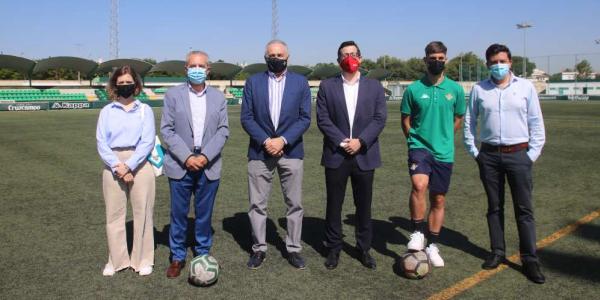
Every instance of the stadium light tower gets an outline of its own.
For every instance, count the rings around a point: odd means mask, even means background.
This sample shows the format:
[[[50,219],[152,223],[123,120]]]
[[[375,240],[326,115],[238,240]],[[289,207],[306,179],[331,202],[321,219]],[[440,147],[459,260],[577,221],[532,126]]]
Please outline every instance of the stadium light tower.
[[[524,53],[522,61],[523,67],[523,78],[526,78],[527,75],[526,74],[527,69],[526,62],[527,64],[526,51],[526,29],[533,27],[530,23],[524,22],[518,24],[516,24],[517,28],[518,29],[523,29],[524,37]]]
[[[278,35],[278,15],[277,0],[272,0],[272,26],[271,31],[272,29],[272,34],[271,38],[273,39],[277,39]]]
[[[119,49],[118,26],[118,14],[119,0],[111,0],[110,15],[109,41],[110,59],[117,59],[119,56]]]

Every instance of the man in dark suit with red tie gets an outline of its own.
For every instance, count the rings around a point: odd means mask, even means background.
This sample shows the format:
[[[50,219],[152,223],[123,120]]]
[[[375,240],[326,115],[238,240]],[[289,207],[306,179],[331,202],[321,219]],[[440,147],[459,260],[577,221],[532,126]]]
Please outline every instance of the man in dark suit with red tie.
[[[327,196],[325,239],[324,243],[329,250],[325,265],[329,270],[337,267],[342,246],[342,231],[341,214],[348,178],[351,180],[356,211],[356,239],[361,263],[368,268],[375,269],[377,264],[369,252],[372,240],[371,207],[374,170],[381,165],[378,137],[385,125],[387,112],[383,88],[380,82],[372,79],[361,77],[359,70],[361,54],[357,44],[351,40],[342,43],[338,49],[338,62],[342,70],[341,75],[321,82],[317,98],[317,124],[324,136],[323,143],[323,151],[321,163],[325,168]]]

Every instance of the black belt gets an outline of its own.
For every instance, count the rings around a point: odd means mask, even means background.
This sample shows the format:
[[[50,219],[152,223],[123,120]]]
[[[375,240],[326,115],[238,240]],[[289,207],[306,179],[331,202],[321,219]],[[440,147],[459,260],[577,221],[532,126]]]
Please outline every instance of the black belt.
[[[193,151],[194,154],[200,154],[201,152],[201,147],[194,147],[192,151]]]
[[[131,146],[129,147],[117,147],[111,148],[111,150],[116,151],[124,151],[135,150],[136,148],[135,146]]]

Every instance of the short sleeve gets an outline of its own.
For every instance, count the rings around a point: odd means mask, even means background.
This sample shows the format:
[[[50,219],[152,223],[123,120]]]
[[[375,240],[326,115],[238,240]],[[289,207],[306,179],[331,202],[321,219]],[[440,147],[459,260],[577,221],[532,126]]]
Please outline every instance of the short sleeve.
[[[407,87],[404,92],[401,103],[401,113],[404,114],[409,115],[411,114],[412,94],[410,88],[411,87]]]
[[[457,98],[455,104],[455,110],[454,108],[455,115],[461,116],[465,114],[466,110],[466,101],[465,96],[464,89],[461,85],[457,84],[457,91],[456,96]]]

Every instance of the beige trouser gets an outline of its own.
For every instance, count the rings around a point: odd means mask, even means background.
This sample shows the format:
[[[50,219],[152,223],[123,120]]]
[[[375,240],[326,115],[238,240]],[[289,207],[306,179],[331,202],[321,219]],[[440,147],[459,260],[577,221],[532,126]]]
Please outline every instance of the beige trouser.
[[[108,262],[116,271],[131,267],[137,272],[143,267],[153,266],[154,262],[153,210],[155,198],[155,177],[151,165],[146,161],[134,171],[134,182],[128,185],[114,175],[108,167],[103,170],[103,191],[106,208],[106,225],[109,255]],[[129,256],[127,247],[126,226],[127,202],[129,198],[133,211],[133,245],[131,256]],[[115,151],[114,152],[123,163],[133,154],[133,150]]]

